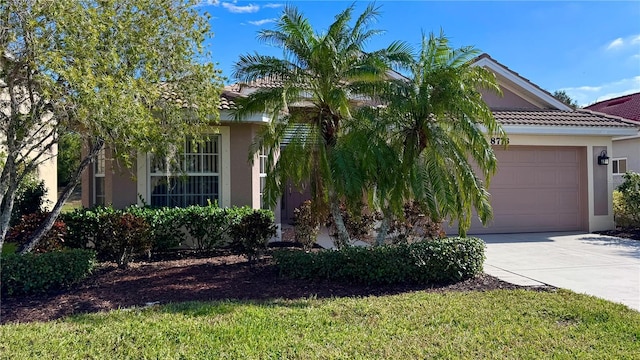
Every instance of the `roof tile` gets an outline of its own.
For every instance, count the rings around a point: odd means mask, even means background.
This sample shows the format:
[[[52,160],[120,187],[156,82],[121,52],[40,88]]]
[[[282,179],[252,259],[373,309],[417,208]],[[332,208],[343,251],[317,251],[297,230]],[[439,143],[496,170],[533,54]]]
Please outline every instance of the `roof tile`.
[[[640,92],[636,93],[598,102],[586,107],[586,109],[620,117],[631,120],[640,121]]]
[[[619,118],[593,112],[586,110],[565,111],[559,110],[528,110],[498,110],[493,112],[494,116],[499,123],[503,125],[522,125],[545,126],[587,127],[611,127],[632,128],[638,126]]]

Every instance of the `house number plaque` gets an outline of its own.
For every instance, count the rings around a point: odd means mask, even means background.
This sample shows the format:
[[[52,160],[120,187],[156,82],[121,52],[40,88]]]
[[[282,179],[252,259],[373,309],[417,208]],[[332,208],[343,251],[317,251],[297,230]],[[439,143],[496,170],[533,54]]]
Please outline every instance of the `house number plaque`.
[[[490,140],[491,145],[507,145],[510,143],[510,139],[508,137],[504,138],[496,137],[491,137]]]

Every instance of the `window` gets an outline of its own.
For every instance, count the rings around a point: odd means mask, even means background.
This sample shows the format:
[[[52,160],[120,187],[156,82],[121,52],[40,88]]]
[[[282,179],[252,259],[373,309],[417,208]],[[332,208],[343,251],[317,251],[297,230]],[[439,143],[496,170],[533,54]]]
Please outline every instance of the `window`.
[[[96,158],[94,162],[94,184],[93,188],[94,192],[94,205],[105,205],[105,151],[103,147],[98,153]]]
[[[613,174],[619,175],[623,174],[627,172],[627,159],[625,158],[620,158],[618,159],[612,159],[612,162]]]
[[[212,136],[201,142],[186,141],[184,146],[183,153],[174,165],[163,159],[151,159],[150,182],[151,194],[150,198],[151,206],[158,207],[164,206],[175,207],[184,207],[192,205],[204,205],[220,201],[220,136]]]
[[[268,209],[264,201],[264,189],[266,184],[267,170],[267,153],[263,147],[259,152],[259,164],[260,194],[260,205],[262,209]]]

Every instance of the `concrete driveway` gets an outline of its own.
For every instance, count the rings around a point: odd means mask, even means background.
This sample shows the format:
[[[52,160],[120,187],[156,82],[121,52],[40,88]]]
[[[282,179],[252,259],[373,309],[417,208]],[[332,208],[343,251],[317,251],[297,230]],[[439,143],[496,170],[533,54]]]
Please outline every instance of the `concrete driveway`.
[[[487,243],[485,268],[485,272],[506,281],[521,285],[535,285],[546,284],[568,289],[580,293],[584,293],[626,305],[633,309],[640,311],[640,241],[630,240],[593,234],[557,233],[522,233],[518,234],[497,234],[477,235]]]

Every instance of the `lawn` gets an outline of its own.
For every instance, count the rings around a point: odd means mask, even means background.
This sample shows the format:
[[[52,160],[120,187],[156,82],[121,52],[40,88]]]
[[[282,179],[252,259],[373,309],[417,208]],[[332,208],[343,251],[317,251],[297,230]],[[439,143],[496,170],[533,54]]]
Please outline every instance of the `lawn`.
[[[260,359],[285,358],[323,359],[342,358],[357,359],[386,358],[565,358],[636,358],[640,351],[640,314],[621,305],[563,290],[544,292],[520,290],[495,290],[486,292],[451,292],[441,293],[413,292],[396,295],[382,296],[242,302],[224,301],[174,304],[75,316],[47,323],[11,324],[0,326],[0,357],[15,359],[49,358],[72,359],[110,359],[121,358],[197,359],[206,358]]]

